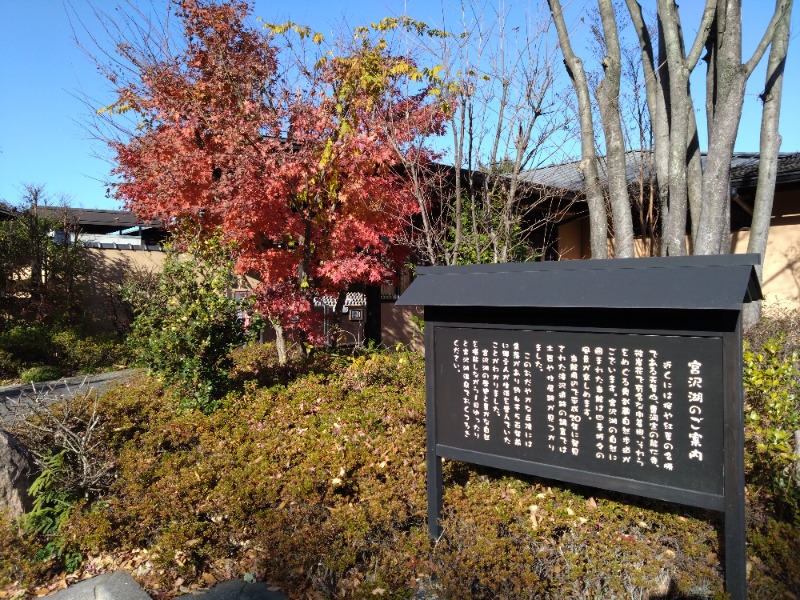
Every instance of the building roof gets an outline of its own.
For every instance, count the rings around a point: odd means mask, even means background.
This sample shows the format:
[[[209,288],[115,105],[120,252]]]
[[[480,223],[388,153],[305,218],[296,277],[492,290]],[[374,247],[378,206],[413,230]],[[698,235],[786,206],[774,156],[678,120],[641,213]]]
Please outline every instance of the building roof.
[[[535,185],[578,193],[584,190],[584,176],[580,166],[582,161],[572,161],[531,170],[521,174],[522,180]],[[755,187],[758,174],[759,153],[734,153],[731,163],[731,186],[736,187]],[[648,179],[652,168],[652,152],[638,150],[626,152],[627,178],[629,182],[638,181],[642,175]],[[777,174],[777,183],[800,182],[800,153],[780,153],[778,157]],[[607,163],[605,157],[598,157],[598,168],[601,181],[607,180]],[[705,161],[705,153],[703,153],[700,160]]]
[[[11,219],[16,217],[16,213],[13,208],[3,202],[0,202],[0,220],[4,220]]]
[[[100,233],[122,230],[137,227],[156,227],[161,226],[156,222],[146,223],[135,216],[132,212],[123,210],[87,209],[66,207],[68,218],[74,221],[80,226],[82,230]],[[39,214],[46,218],[59,219],[63,216],[65,207],[38,207]]]

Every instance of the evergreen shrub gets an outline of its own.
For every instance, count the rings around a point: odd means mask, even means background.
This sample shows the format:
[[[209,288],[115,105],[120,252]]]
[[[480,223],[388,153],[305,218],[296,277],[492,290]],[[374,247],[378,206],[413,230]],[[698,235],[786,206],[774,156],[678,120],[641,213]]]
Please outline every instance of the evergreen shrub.
[[[180,232],[176,235],[183,243],[170,248],[154,295],[142,298],[136,289],[128,289],[123,295],[132,303],[136,317],[129,341],[131,349],[143,364],[158,374],[179,391],[183,408],[199,408],[206,413],[214,412],[231,386],[229,374],[233,364],[231,351],[257,336],[259,324],[255,321],[249,329],[244,326],[242,313],[250,309],[250,301],[236,299],[230,295],[234,273],[233,246],[224,242],[220,234],[211,232]]]
[[[19,379],[24,383],[35,383],[51,381],[61,378],[62,371],[59,367],[44,365],[31,367],[20,372]]]

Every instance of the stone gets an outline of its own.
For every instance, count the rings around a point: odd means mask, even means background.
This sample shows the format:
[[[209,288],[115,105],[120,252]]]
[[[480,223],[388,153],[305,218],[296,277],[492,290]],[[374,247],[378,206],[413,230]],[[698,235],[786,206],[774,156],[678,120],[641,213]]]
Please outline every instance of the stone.
[[[119,571],[101,575],[80,582],[68,588],[47,597],[53,600],[151,600],[151,598],[126,571]]]
[[[28,451],[18,439],[4,430],[0,430],[0,511],[7,511],[7,515],[13,519],[20,517],[31,508],[31,500],[27,492],[33,480],[34,464]]]

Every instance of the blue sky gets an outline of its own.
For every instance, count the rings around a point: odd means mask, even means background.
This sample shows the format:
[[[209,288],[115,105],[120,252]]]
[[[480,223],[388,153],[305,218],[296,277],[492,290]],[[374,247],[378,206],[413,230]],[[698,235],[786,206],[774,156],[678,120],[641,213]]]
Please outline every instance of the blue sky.
[[[0,199],[15,203],[19,200],[23,184],[43,184],[51,197],[66,196],[72,205],[88,208],[120,208],[114,199],[106,198],[106,184],[111,166],[103,143],[93,139],[90,127],[92,111],[113,101],[109,88],[92,63],[75,44],[67,13],[69,5],[91,29],[95,23],[89,0],[72,0],[68,5],[59,0],[0,0],[3,16],[0,20],[0,55],[2,59],[0,86]],[[320,1],[314,0],[296,0],[292,2],[261,0],[255,3],[255,15],[274,22],[290,19],[327,34],[338,31],[343,20],[349,27],[376,21],[384,16],[406,12],[417,19],[432,23],[439,22],[457,2],[453,0]],[[783,151],[800,151],[800,91],[800,8],[796,7],[792,18],[793,30],[787,66],[781,126]],[[763,67],[751,78],[736,150],[757,152],[760,121],[760,103],[757,98],[764,81]],[[744,0],[745,24],[744,52],[748,58],[769,17],[771,0]],[[701,0],[685,0],[680,4],[686,37],[694,35],[702,4]],[[585,2],[574,0],[569,5],[574,26],[581,28],[580,8]],[[92,3],[104,10],[113,10],[117,0],[97,0]],[[136,4],[152,10],[150,0],[136,0]],[[91,108],[81,99],[82,95],[94,99]],[[535,13],[537,3],[531,2]]]

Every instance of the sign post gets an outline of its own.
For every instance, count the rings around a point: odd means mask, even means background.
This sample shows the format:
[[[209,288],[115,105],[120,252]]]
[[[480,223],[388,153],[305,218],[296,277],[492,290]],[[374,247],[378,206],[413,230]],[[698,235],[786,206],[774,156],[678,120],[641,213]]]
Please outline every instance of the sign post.
[[[746,597],[741,304],[762,297],[754,269],[757,255],[725,256],[611,260],[420,268],[418,277],[397,303],[424,306],[427,391],[428,516],[430,536],[438,537],[442,498],[441,459],[446,458],[719,511],[725,514],[726,589],[733,599]]]

